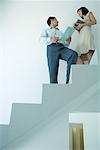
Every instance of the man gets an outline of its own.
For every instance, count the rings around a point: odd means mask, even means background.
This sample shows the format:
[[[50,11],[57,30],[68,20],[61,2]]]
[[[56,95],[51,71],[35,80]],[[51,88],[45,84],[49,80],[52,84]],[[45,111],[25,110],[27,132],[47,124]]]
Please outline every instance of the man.
[[[58,74],[59,62],[60,59],[67,61],[67,70],[66,79],[66,83],[70,82],[69,81],[70,72],[71,64],[75,64],[77,60],[77,53],[74,51],[68,48],[68,45],[70,43],[70,39],[66,39],[66,44],[61,44],[59,41],[61,38],[63,34],[57,27],[59,22],[58,21],[55,17],[49,17],[47,21],[47,25],[48,24],[50,28],[45,30],[41,35],[41,37],[47,45],[47,56],[49,72],[50,79],[50,83],[58,83],[57,78]],[[68,42],[69,40],[69,43]]]

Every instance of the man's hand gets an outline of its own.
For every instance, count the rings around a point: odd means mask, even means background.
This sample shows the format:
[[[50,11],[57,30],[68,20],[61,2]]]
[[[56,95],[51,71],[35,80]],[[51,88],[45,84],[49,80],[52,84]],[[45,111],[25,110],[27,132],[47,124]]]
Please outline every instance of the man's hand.
[[[59,38],[54,36],[55,37],[51,37],[51,42],[53,43],[57,43],[59,40]]]
[[[70,37],[66,40],[66,41],[69,45],[71,41],[71,37]]]

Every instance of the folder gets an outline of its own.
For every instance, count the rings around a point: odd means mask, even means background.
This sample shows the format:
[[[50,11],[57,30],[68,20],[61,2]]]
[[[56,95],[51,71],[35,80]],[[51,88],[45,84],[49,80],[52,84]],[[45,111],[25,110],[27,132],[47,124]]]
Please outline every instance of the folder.
[[[70,37],[71,37],[75,30],[75,28],[73,27],[68,26],[63,35],[59,41],[60,43],[65,44],[67,39]]]

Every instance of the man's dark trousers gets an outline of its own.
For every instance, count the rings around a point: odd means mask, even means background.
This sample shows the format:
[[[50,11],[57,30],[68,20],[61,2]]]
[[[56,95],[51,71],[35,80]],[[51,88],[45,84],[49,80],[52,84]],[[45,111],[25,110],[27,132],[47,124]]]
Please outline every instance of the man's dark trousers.
[[[58,83],[57,79],[58,75],[59,61],[61,59],[67,61],[67,68],[66,79],[66,83],[70,82],[69,81],[70,72],[71,64],[76,64],[77,58],[78,56],[76,52],[71,49],[70,49],[66,47],[62,44],[59,43],[55,44],[57,43],[52,43],[52,44],[47,46],[47,57],[48,63],[49,73],[50,79],[50,83]]]

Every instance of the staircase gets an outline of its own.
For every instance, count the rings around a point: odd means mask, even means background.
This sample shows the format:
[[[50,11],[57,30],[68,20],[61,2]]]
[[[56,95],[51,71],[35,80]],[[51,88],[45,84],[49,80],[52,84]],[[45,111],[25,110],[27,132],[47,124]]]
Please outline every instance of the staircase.
[[[38,80],[35,76],[33,80],[33,71],[28,73],[32,74],[30,76],[29,74],[23,78],[21,75],[21,72],[17,77],[17,73],[12,72],[13,67],[9,70],[8,71],[7,66],[4,62],[6,61],[1,59],[0,68],[1,73],[0,76],[0,99],[1,103],[0,108],[0,124],[5,124],[5,125],[10,123],[10,119],[12,107],[12,104],[15,103],[41,104],[42,102],[42,98],[41,100],[42,94],[42,83],[48,83],[48,77],[45,78],[44,81],[38,81]],[[81,80],[82,84],[84,84],[84,80],[83,79],[88,78],[88,75],[90,79],[90,73],[86,74],[87,71],[92,70],[92,68],[97,68],[98,61],[96,52],[95,52],[91,61],[91,62],[90,66],[86,65],[84,66],[80,65],[76,65],[71,69],[70,82],[69,80],[70,85],[73,82],[78,82],[80,77],[79,76],[79,71],[81,76],[82,78],[83,76],[82,82]],[[66,77],[66,62],[64,61],[60,61],[60,65],[58,79],[60,84],[61,84],[65,83]],[[46,76],[48,76],[48,74],[45,70]],[[91,74],[94,74],[94,70],[93,73]],[[37,82],[35,81],[36,79],[37,81]],[[91,79],[90,81],[91,83]],[[46,68],[45,69],[46,71]],[[69,85],[68,86],[69,88]]]
[[[5,112],[7,112],[8,118],[9,119],[5,121],[7,122],[3,122],[3,117],[1,118],[2,120],[2,125],[0,125],[0,147],[1,149],[7,145],[8,144],[24,135],[29,131],[34,128],[34,131],[42,125],[43,123],[56,116],[57,114],[65,112],[82,111],[80,112],[89,111],[94,111],[98,112],[100,111],[99,102],[99,73],[99,65],[73,65],[72,68],[72,84],[67,84],[69,85],[63,84],[54,85],[56,84],[43,84],[42,91],[42,103],[40,103],[34,104],[34,102],[30,104],[30,101],[29,103],[25,101],[25,103],[21,101],[17,100],[21,103],[15,103],[12,101],[6,105],[9,105],[8,110],[6,108]],[[10,123],[7,125],[8,121]]]

